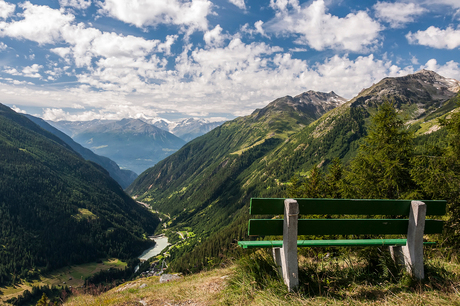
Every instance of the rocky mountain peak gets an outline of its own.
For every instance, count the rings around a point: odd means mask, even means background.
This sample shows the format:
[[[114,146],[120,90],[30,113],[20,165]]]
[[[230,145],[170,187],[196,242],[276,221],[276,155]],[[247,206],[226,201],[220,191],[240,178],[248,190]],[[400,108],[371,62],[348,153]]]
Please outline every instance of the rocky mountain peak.
[[[332,91],[328,93],[321,92],[310,90],[294,97],[294,99],[298,99],[298,102],[303,103],[317,105],[322,105],[327,104],[334,107],[340,106],[346,102],[345,98],[339,96]]]
[[[406,109],[409,105],[413,110],[410,115],[411,119],[417,119],[437,109],[456,94],[460,88],[460,82],[454,79],[444,77],[430,70],[423,70],[401,77],[388,77],[369,88],[364,90],[356,97],[351,100],[349,105],[377,105],[385,101],[392,101],[398,109],[405,104]]]
[[[429,83],[435,85],[435,87],[439,89],[444,88],[451,92],[456,93],[460,90],[460,83],[459,81],[452,78],[447,78],[440,75],[433,71],[424,69],[417,72],[412,75],[411,76],[418,79],[422,82]]]

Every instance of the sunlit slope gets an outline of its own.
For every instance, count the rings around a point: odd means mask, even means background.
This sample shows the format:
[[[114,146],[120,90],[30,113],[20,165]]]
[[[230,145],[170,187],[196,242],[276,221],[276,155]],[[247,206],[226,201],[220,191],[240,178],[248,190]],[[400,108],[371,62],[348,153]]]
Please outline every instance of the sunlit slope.
[[[315,120],[327,111],[344,102],[344,99],[332,93],[323,93],[310,92],[294,97],[289,96],[275,100],[264,109],[256,110],[253,114],[227,122],[208,133],[190,142],[177,152],[141,174],[127,190],[131,194],[140,200],[150,204],[156,209],[175,217],[174,224],[193,227],[195,231],[209,232],[231,221],[230,217],[244,204],[243,199],[252,193],[252,186],[244,186],[244,182],[253,174],[248,171],[255,164],[259,165],[262,159],[282,145],[289,137]],[[265,179],[260,176],[251,185],[261,182]]]
[[[128,189],[130,194],[151,205],[155,209],[170,214],[173,220],[168,226],[179,229],[187,227],[202,237],[211,237],[181,254],[181,270],[195,265],[186,266],[185,262],[203,262],[202,257],[215,256],[228,247],[232,239],[238,239],[244,231],[240,228],[246,226],[247,211],[245,207],[251,197],[284,197],[286,186],[294,175],[306,176],[314,165],[325,167],[337,156],[345,164],[356,154],[361,138],[365,136],[370,117],[384,101],[391,101],[421,140],[416,142],[422,146],[427,141],[436,140],[442,131],[426,134],[440,129],[436,118],[447,115],[455,106],[458,99],[458,81],[446,79],[429,70],[404,77],[387,78],[360,93],[357,97],[328,111],[316,120],[311,117],[299,121],[299,107],[294,112],[288,105],[293,101],[278,99],[262,110],[258,110],[250,116],[239,118],[227,123],[190,143],[176,153],[142,174]],[[280,105],[274,110],[273,105],[277,101]],[[432,127],[428,132],[427,123]]]

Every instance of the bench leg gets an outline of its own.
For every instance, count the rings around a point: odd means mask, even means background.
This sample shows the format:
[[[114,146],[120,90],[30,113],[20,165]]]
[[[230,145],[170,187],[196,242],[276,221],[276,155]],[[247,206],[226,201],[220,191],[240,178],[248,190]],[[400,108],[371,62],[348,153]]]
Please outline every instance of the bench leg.
[[[274,261],[278,269],[279,274],[282,276],[283,274],[282,269],[281,252],[281,248],[277,247],[272,249]]]
[[[426,208],[425,203],[418,201],[412,201],[411,206],[411,210],[409,218],[409,222],[406,246],[402,247],[406,269],[411,275],[420,280],[424,278],[423,248],[423,237],[425,224]]]
[[[398,265],[402,265],[401,266],[405,265],[404,255],[402,250],[402,246],[391,246],[389,247],[392,260]]]
[[[298,225],[299,206],[296,200],[290,199],[286,199],[284,202],[285,209],[284,210],[283,242],[280,254],[282,271],[284,282],[287,285],[289,293],[298,287],[299,283],[298,274],[297,243]]]

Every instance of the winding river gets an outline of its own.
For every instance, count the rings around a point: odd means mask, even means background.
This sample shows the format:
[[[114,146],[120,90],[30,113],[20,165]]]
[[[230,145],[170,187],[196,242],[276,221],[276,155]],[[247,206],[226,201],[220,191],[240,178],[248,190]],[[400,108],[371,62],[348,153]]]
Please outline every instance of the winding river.
[[[142,261],[148,260],[150,258],[159,254],[163,249],[169,245],[168,240],[168,238],[164,236],[160,236],[160,237],[151,239],[155,241],[155,246],[148,249],[143,252],[138,258]]]

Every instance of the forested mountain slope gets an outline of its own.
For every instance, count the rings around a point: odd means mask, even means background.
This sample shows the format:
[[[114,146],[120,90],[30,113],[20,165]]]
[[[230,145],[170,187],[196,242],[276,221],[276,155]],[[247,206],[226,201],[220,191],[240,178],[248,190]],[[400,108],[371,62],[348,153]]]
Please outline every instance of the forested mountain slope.
[[[197,246],[172,255],[184,255],[176,263],[183,269],[203,264],[205,256],[216,256],[229,245],[233,238],[244,235],[246,210],[250,197],[271,197],[284,196],[286,184],[295,176],[306,176],[314,165],[325,167],[337,156],[345,164],[355,156],[362,137],[366,135],[369,118],[385,100],[393,103],[402,117],[408,120],[419,133],[429,123],[432,127],[437,125],[436,118],[455,108],[456,94],[460,83],[452,79],[447,79],[431,71],[424,70],[404,77],[387,78],[367,89],[346,103],[340,102],[332,103],[337,97],[315,100],[310,97],[324,94],[309,92],[298,96],[277,99],[261,110],[257,110],[251,115],[228,122],[186,145],[180,150],[140,175],[127,191],[132,195],[162,212],[168,213],[174,218],[170,225],[173,229],[192,229],[200,238],[211,237]]]
[[[59,130],[55,128],[42,119],[29,115],[24,115],[30,120],[38,125],[42,128],[58,137],[62,140],[68,145],[76,152],[80,154],[84,159],[92,161],[100,165],[109,172],[110,176],[118,182],[122,188],[126,188],[134,181],[137,176],[133,171],[122,169],[112,160],[104,156],[97,155],[97,154],[75,142],[72,138]]]
[[[154,231],[159,222],[158,218],[130,198],[102,167],[94,163],[84,160],[58,137],[44,130],[25,117],[0,104],[0,216],[1,220],[0,245],[0,284],[15,283],[19,278],[26,279],[46,270],[89,261],[110,256],[125,259],[131,258],[141,253],[148,243],[144,235]]]

